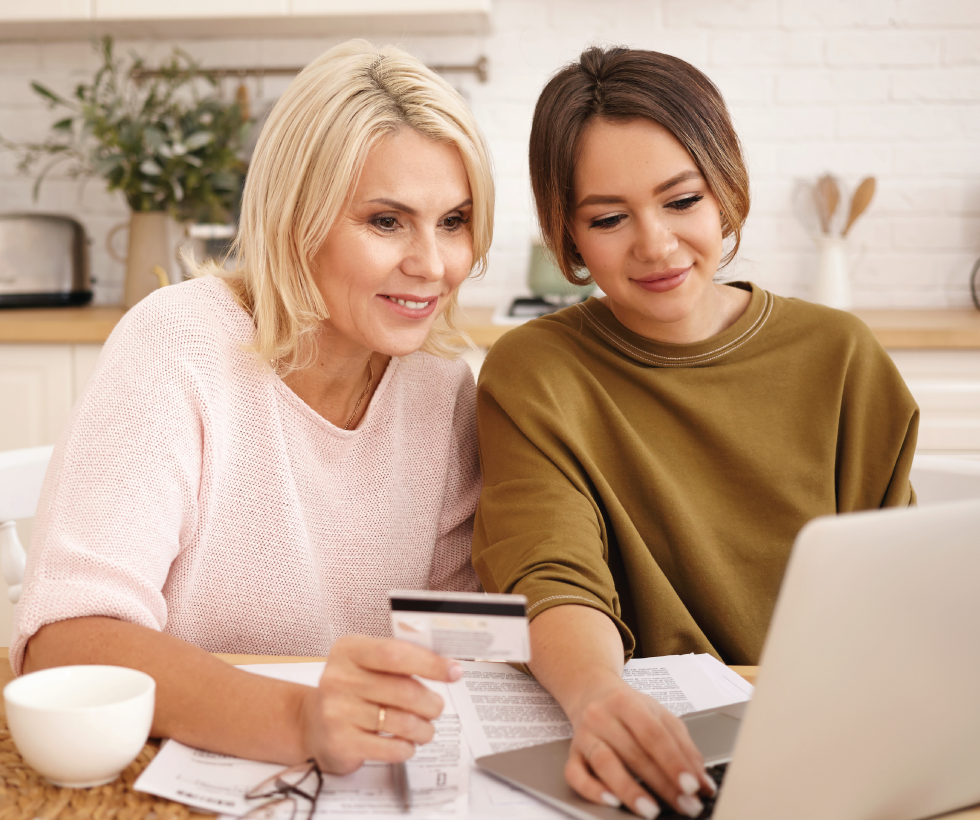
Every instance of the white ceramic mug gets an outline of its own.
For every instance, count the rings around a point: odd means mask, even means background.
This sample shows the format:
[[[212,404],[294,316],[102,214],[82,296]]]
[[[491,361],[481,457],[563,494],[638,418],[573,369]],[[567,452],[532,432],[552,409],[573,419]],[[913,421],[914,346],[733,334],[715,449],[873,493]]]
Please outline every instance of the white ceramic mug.
[[[9,683],[4,689],[7,723],[16,746],[27,763],[54,785],[78,788],[101,785],[112,781],[136,758],[147,740],[153,719],[155,700],[155,680],[145,673],[124,667],[85,665],[50,668],[23,676]]]

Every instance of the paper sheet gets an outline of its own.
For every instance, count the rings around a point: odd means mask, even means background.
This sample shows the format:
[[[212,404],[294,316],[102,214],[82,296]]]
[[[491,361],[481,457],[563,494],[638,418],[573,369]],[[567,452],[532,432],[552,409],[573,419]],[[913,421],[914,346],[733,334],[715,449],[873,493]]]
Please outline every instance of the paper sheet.
[[[505,664],[463,662],[464,679],[448,686],[427,682],[445,701],[444,713],[437,722],[436,740],[419,749],[408,768],[413,797],[412,817],[451,820],[468,814],[472,818],[510,818],[532,820],[558,820],[565,817],[524,793],[477,771],[472,765],[472,757],[571,736],[571,727],[559,705],[535,680]],[[253,807],[242,797],[247,790],[283,767],[203,752],[172,741],[167,743],[136,783],[136,788],[199,808],[236,816]],[[633,660],[624,669],[624,678],[632,686],[658,699],[677,715],[751,698],[753,687],[708,654]],[[368,763],[354,774],[342,777],[326,776],[314,817],[322,820],[364,820],[368,817],[401,816],[388,764]],[[246,671],[315,686],[323,670],[323,663],[244,665]]]
[[[529,676],[511,667],[493,663],[463,663],[464,678],[448,686],[463,725],[463,731],[474,757],[510,750],[570,737],[572,728],[560,706],[542,686]],[[739,689],[714,666],[720,667],[727,676],[735,674],[709,656],[677,655],[629,661],[624,668],[623,677],[632,687],[653,697],[673,713],[678,715],[749,699],[752,687],[743,681],[745,689]]]
[[[696,660],[726,698],[730,698],[730,702],[738,702],[751,698],[754,693],[754,686],[739,675],[709,654],[701,654],[694,656]]]
[[[200,808],[229,815],[242,815],[256,804],[243,798],[246,791],[283,768],[279,765],[250,761],[201,751],[170,740],[136,782],[134,788]],[[415,818],[454,818],[466,815],[468,804],[467,791],[470,761],[462,742],[459,718],[445,684],[425,682],[445,699],[443,715],[436,722],[436,736],[432,742],[420,748],[408,765],[409,782],[412,790],[412,810],[409,816]],[[325,775],[314,817],[321,820],[386,816],[404,817],[397,799],[390,766],[382,763],[367,763],[355,773],[342,777]],[[239,667],[246,671],[315,686],[324,668],[323,662],[297,664],[261,664]]]
[[[572,728],[560,706],[537,681],[512,667],[500,664],[463,662],[464,677],[449,687],[473,758],[572,736]],[[624,668],[623,677],[632,687],[653,697],[677,715],[746,700],[751,697],[753,687],[710,655],[691,655],[631,660]],[[546,807],[522,791],[474,771],[470,784],[470,811],[500,816],[539,816]]]

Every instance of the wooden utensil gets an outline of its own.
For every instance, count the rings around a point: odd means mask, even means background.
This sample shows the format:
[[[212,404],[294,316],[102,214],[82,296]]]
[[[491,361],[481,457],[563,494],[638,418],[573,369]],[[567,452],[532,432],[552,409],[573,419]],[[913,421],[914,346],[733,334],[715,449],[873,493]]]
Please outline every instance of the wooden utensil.
[[[826,174],[817,179],[817,191],[818,207],[823,233],[829,234],[833,217],[840,199],[840,189],[837,181],[831,174]]]
[[[861,181],[852,198],[850,206],[850,211],[847,222],[841,236],[846,236],[851,227],[867,208],[871,201],[874,195],[876,187],[876,181],[874,177],[867,177]]]

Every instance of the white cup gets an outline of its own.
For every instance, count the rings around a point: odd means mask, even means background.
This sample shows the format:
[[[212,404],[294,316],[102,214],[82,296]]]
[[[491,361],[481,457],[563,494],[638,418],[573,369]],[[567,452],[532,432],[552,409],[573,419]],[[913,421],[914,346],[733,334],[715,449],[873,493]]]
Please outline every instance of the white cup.
[[[4,689],[7,723],[15,744],[26,762],[54,785],[80,788],[112,782],[137,756],[147,740],[153,719],[155,699],[155,680],[145,673],[124,667],[85,665],[51,668],[26,675],[12,681]]]

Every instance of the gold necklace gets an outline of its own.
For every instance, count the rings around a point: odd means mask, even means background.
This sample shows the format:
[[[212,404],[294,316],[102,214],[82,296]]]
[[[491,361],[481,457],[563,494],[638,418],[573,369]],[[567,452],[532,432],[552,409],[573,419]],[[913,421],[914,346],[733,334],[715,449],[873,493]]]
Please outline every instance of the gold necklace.
[[[343,428],[345,430],[349,430],[351,424],[355,417],[362,402],[368,393],[373,383],[373,366],[369,357],[368,364],[369,377],[366,386],[357,401],[351,414]]]

